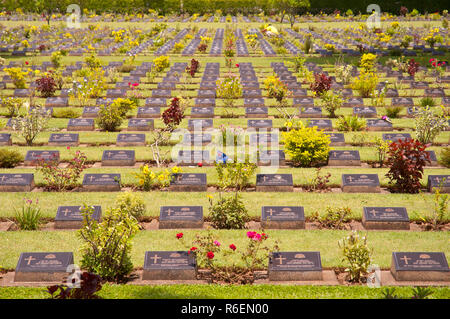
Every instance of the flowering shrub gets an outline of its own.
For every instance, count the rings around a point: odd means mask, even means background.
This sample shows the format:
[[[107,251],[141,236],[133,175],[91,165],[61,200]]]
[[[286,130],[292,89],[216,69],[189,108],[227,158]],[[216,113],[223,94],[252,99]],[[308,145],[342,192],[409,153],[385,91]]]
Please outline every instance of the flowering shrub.
[[[18,89],[24,89],[26,86],[26,75],[29,73],[24,71],[19,67],[14,67],[10,68],[5,68],[4,70],[11,78],[15,87]]]
[[[181,172],[181,168],[175,166],[171,169],[171,173],[168,169],[158,172],[155,172],[149,169],[147,164],[140,167],[139,173],[135,173],[135,176],[138,180],[139,187],[144,191],[148,191],[154,188],[163,188],[169,186],[171,178],[171,174],[176,174]]]
[[[153,61],[154,66],[157,72],[160,72],[169,67],[170,64],[168,56],[162,56],[155,58]]]
[[[212,196],[208,196],[209,202],[209,216],[211,220],[212,226],[217,229],[245,229],[245,224],[249,219],[248,212],[243,202],[238,193],[232,194],[228,196],[223,196],[220,192],[218,201],[214,204]]]
[[[419,141],[424,144],[432,143],[436,136],[448,126],[448,118],[445,114],[445,110],[442,105],[440,112],[432,109],[428,106],[424,107],[414,108],[415,113],[414,115],[416,136]]]
[[[318,96],[329,90],[331,86],[331,81],[332,83],[331,77],[328,76],[323,73],[319,74],[315,72],[314,77],[315,79],[313,83],[310,84],[310,89],[314,92],[316,96]]]
[[[216,93],[218,98],[222,98],[226,107],[233,107],[235,99],[239,98],[242,94],[242,86],[239,77],[234,75],[228,74],[223,79],[216,82],[217,86]]]
[[[294,164],[299,166],[308,167],[319,164],[326,161],[328,157],[330,140],[329,137],[322,132],[317,130],[317,127],[305,127],[301,121],[300,126],[287,132],[282,132],[286,153],[289,154]]]
[[[269,76],[264,80],[264,84],[265,88],[268,92],[268,96],[272,98],[275,98],[278,103],[280,107],[286,105],[286,98],[290,96],[291,94],[287,87],[278,77],[274,76]]]
[[[421,185],[420,181],[423,175],[424,168],[427,163],[430,163],[430,154],[424,150],[428,147],[417,140],[411,139],[402,140],[389,144],[388,157],[387,162],[389,169],[388,173],[385,175],[388,177],[391,190],[395,192],[414,193],[419,192]]]
[[[336,79],[337,79],[344,84],[348,84],[350,82],[352,75],[352,69],[353,69],[351,65],[344,64],[340,64],[335,66],[335,71]]]
[[[364,276],[368,274],[367,273],[368,268],[371,263],[371,259],[372,251],[367,245],[367,235],[362,237],[355,231],[352,231],[350,235],[343,239],[338,243],[344,257],[344,261],[347,261],[349,264],[347,269],[345,270],[349,272],[349,281],[354,282],[360,282],[364,280]]]
[[[41,93],[41,96],[46,98],[54,96],[55,92],[56,92],[57,86],[55,81],[54,78],[48,75],[46,75],[36,80],[36,90]]]
[[[29,105],[26,105],[26,112],[24,116],[12,118],[11,122],[13,130],[17,132],[23,138],[24,138],[27,145],[31,146],[37,135],[46,129],[49,117],[50,117],[50,111],[47,111],[38,106],[30,110],[28,109]]]
[[[143,97],[141,93],[140,93],[138,89],[139,83],[133,83],[129,82],[128,84],[130,89],[132,89],[127,92],[127,99],[131,101],[134,105],[135,107],[139,106],[139,102],[142,97]]]
[[[42,216],[40,207],[38,206],[39,202],[38,198],[33,204],[33,200],[29,199],[24,199],[24,202],[22,206],[21,210],[15,210],[15,223],[20,230],[38,230],[40,225],[42,222]]]
[[[179,53],[184,49],[185,45],[183,43],[179,42],[177,44],[176,42],[173,48],[173,52],[175,53]]]
[[[448,64],[446,61],[440,61],[436,59],[432,58],[429,61],[430,64],[432,68],[436,73],[438,78],[443,77],[441,76],[445,73],[445,69]]]
[[[38,159],[37,164],[37,171],[43,173],[43,178],[46,183],[45,188],[49,191],[63,191],[71,189],[75,187],[79,178],[80,178],[81,174],[87,167],[86,162],[87,158],[83,152],[77,150],[74,156],[65,167],[60,167],[57,159],[46,161],[42,159]]]
[[[208,45],[205,43],[200,43],[197,48],[200,53],[205,53],[207,49]]]
[[[119,208],[122,211],[126,212],[132,216],[137,219],[143,216],[146,209],[145,204],[141,197],[137,193],[133,192],[125,192],[125,193],[118,195],[115,202],[115,207]]]
[[[110,132],[117,131],[123,121],[123,110],[121,110],[119,105],[111,103],[112,104],[105,104],[101,105],[99,109],[98,116],[96,119],[97,124],[102,130]]]
[[[195,254],[199,267],[211,270],[210,282],[218,282],[244,284],[250,284],[254,282],[255,278],[254,274],[256,270],[266,267],[269,253],[280,250],[276,241],[272,246],[268,244],[269,237],[267,234],[250,231],[246,233],[247,245],[241,249],[232,243],[227,247],[217,240],[209,230],[205,235],[201,235],[197,234],[191,244],[187,245],[184,241],[182,232],[175,236],[188,250],[189,254]],[[233,266],[225,267],[218,266],[218,257],[227,257],[234,254],[239,254],[240,260],[245,266],[245,268],[239,267],[234,262]]]
[[[439,33],[439,28],[433,28],[435,29],[431,29],[429,33],[423,39],[432,49],[436,43],[441,43],[443,42],[443,38]]]
[[[244,129],[239,126],[234,126],[230,124],[226,125],[225,124],[221,124],[219,128],[220,131],[222,135],[222,145],[225,146],[232,146],[243,145],[245,137],[244,134]]]
[[[369,72],[370,73],[362,72],[361,72],[359,77],[355,79],[353,84],[352,85],[352,89],[354,89],[358,91],[360,96],[364,98],[367,98],[373,96],[378,82],[378,78],[376,74]]]
[[[51,54],[50,62],[51,61],[55,69],[57,69],[61,67],[61,62],[63,55],[64,55],[62,51],[56,51]]]

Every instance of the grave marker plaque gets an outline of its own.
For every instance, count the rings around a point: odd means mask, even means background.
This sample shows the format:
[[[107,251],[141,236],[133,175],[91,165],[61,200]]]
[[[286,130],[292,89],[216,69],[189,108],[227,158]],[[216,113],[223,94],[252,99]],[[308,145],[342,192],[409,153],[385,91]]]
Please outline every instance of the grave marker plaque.
[[[330,150],[329,153],[328,165],[333,166],[361,166],[360,156],[358,150]]]
[[[49,138],[48,145],[51,146],[78,146],[79,144],[79,134],[67,133],[52,133]]]
[[[100,109],[99,107],[84,107],[82,115],[83,118],[94,118],[98,117],[98,113]]]
[[[102,160],[102,166],[134,166],[135,164],[135,151],[133,150],[105,150],[103,151]]]
[[[350,193],[377,193],[381,192],[380,186],[379,179],[377,174],[342,174],[342,191]]]
[[[83,221],[83,216],[80,212],[83,208],[83,206],[59,206],[56,213],[55,222],[55,229],[78,229],[82,227]],[[97,221],[100,221],[102,212],[101,210],[101,206],[91,206],[94,210],[91,216],[91,218]]]
[[[263,192],[293,192],[293,181],[292,174],[256,174],[256,191]]]
[[[191,145],[199,145],[203,146],[207,145],[212,142],[212,134],[203,133],[201,134],[184,134],[183,141],[184,144]]]
[[[210,164],[210,159],[209,155],[210,155],[209,151],[205,150],[179,150],[177,160],[177,165],[195,165],[195,166],[199,163],[206,165]]]
[[[436,189],[439,189],[441,193],[450,193],[450,175],[428,175],[428,184],[427,182],[429,192],[435,192]]]
[[[120,186],[121,174],[85,174],[83,180],[82,184],[85,191],[101,192],[110,191],[120,191]]]
[[[195,254],[190,254],[186,251],[146,251],[145,256],[142,280],[196,280],[197,268]]]
[[[202,192],[207,190],[207,177],[205,173],[179,173],[175,174],[172,174],[170,185],[170,190],[174,191],[189,192]]]
[[[191,118],[213,118],[214,116],[214,107],[192,107],[191,110],[191,115],[190,113]]]
[[[303,108],[300,108],[300,112],[298,116],[301,118],[320,118],[323,116],[321,107],[307,107]]]
[[[163,206],[160,208],[159,227],[161,229],[167,229],[190,228],[203,228],[203,206]]]
[[[11,134],[7,133],[0,133],[0,146],[11,146],[12,144]]]
[[[248,128],[252,128],[258,131],[261,129],[270,130],[272,127],[272,120],[248,120],[247,122],[247,126]]]
[[[46,99],[45,103],[45,107],[65,107],[69,106],[68,99],[69,98],[63,97],[50,97]]]
[[[154,129],[154,120],[152,119],[129,119],[127,131],[149,131]]]
[[[269,255],[269,262],[268,273],[270,281],[301,281],[322,280],[322,267],[321,263],[320,252],[315,252],[312,251],[308,252],[274,252]]]
[[[0,174],[0,192],[31,192],[34,187],[34,174]]]
[[[305,223],[304,208],[300,206],[262,206],[261,224],[262,228],[266,229],[270,228],[275,229],[305,229]]]
[[[48,162],[53,161],[57,161],[58,163],[60,159],[60,155],[59,151],[35,150],[29,150],[31,151],[27,151],[24,162],[24,165],[29,166],[36,165],[40,161]]]
[[[308,120],[308,127],[312,127],[316,126],[318,129],[319,130],[326,130],[331,131],[333,130],[332,125],[332,121],[328,119],[320,119],[316,120],[314,119],[310,119],[312,120]]]
[[[145,146],[146,144],[145,137],[146,139],[145,134],[126,134],[122,133],[117,135],[116,145],[119,146]]]
[[[410,228],[409,218],[405,207],[364,207],[363,209],[362,224],[365,229],[384,230],[409,230]]]
[[[268,115],[268,108],[266,107],[246,107],[245,111],[246,117],[251,118],[266,118]]]
[[[26,253],[21,253],[15,272],[14,282],[61,282],[69,275],[68,271],[68,266],[74,264],[73,252],[24,252]]]
[[[69,119],[68,125],[67,128],[68,131],[93,131],[95,126],[94,121],[93,119],[77,118],[73,118],[75,119]]]
[[[365,106],[367,107],[354,107],[353,110],[353,115],[365,118],[373,118],[377,117],[377,112],[375,107],[369,107]]]
[[[343,133],[325,133],[330,139],[331,141],[330,146],[345,146],[345,138]]]
[[[159,118],[160,116],[160,107],[139,107],[137,113],[137,118]]]
[[[382,137],[384,141],[387,141],[396,142],[400,140],[402,140],[411,139],[411,135],[408,133],[385,133],[387,134],[382,134]]]
[[[196,130],[200,131],[208,129],[213,128],[213,120],[211,119],[192,119],[188,120],[188,130],[191,131],[196,131]]]
[[[450,281],[450,273],[447,260],[445,254],[442,252],[392,252],[391,272],[394,278],[398,281]]]
[[[285,154],[283,150],[262,150],[259,152],[258,161],[258,165],[263,166],[284,166],[286,165],[285,160]]]
[[[368,131],[391,131],[393,130],[393,126],[392,123],[390,123],[384,120],[380,119],[370,119],[366,121],[366,127]]]

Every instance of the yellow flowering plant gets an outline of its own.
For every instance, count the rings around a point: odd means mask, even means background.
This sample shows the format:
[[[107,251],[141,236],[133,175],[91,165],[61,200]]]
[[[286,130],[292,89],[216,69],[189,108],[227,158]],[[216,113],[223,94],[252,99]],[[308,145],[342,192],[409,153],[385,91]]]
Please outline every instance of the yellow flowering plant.
[[[167,169],[158,172],[151,170],[147,164],[142,166],[141,166],[138,173],[135,173],[135,176],[138,180],[139,186],[143,191],[148,191],[154,188],[163,188],[169,186],[170,182],[171,175],[174,174],[181,173],[181,168],[176,166],[171,168],[171,170]]]

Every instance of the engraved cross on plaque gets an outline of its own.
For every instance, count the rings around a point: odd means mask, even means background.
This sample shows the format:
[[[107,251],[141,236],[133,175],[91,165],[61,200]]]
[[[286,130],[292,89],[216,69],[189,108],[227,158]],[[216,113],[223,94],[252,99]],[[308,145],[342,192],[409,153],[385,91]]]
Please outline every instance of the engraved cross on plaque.
[[[29,265],[30,265],[31,261],[36,260],[36,259],[31,256],[27,257],[29,258],[25,258],[25,261],[29,262],[26,264]]]
[[[408,260],[412,259],[405,256],[403,256],[403,257],[399,259],[404,260],[405,264],[407,265],[408,264]]]
[[[270,215],[271,217],[274,211],[275,212],[274,210],[270,209],[267,211]]]
[[[159,261],[157,260],[162,258],[160,257],[156,254],[157,255],[155,255],[149,259],[153,259],[153,263],[155,264]]]
[[[169,208],[167,211],[168,216],[171,216],[171,213],[174,212],[174,211]]]
[[[7,176],[4,175],[0,178],[3,183],[6,178],[7,180]]]
[[[68,216],[66,215],[71,211],[67,208],[63,211],[62,211],[64,214],[64,216]]]
[[[279,264],[282,265],[283,264],[283,260],[287,259],[285,258],[283,258],[280,254],[279,257],[274,259],[279,260]]]

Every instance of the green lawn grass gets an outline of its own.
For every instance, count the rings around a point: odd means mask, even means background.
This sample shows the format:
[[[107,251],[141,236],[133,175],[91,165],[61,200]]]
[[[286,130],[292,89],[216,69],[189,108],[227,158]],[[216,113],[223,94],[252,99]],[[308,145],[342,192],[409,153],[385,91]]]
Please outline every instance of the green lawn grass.
[[[371,288],[364,286],[343,287],[341,286],[296,286],[262,285],[225,286],[217,285],[169,285],[147,286],[119,285],[105,284],[102,288],[98,295],[106,299],[183,299],[187,300],[192,299],[378,299],[382,298],[382,294],[383,288]],[[50,297],[45,288],[13,287],[0,287],[0,299],[45,299]],[[446,287],[431,287],[432,294],[428,299],[450,299],[450,288]],[[395,294],[401,298],[410,298],[412,294],[412,287],[396,287]]]
[[[82,240],[77,238],[76,231],[15,231],[11,232],[0,232],[0,240],[7,249],[0,250],[0,267],[14,270],[21,252],[42,252],[65,251],[74,252],[75,263],[80,263],[80,255],[78,250]],[[438,251],[446,253],[448,259],[450,255],[448,243],[448,234],[444,232],[420,232],[370,231],[368,235],[368,246],[373,249],[373,256],[372,263],[384,268],[389,268],[391,263],[391,254],[395,251]],[[270,237],[268,243],[273,245],[277,240],[281,251],[321,251],[322,267],[345,267],[337,242],[348,235],[350,231],[326,230],[265,230]],[[174,229],[168,230],[140,231],[133,240],[131,257],[134,267],[142,267],[144,262],[145,251],[156,250],[187,250],[192,246],[191,242],[199,231]],[[225,250],[232,243],[236,245],[238,252],[246,246],[248,240],[246,236],[247,230],[212,230],[213,235],[223,246]],[[225,258],[219,253],[217,257],[217,264],[221,266],[230,265],[235,262],[239,266],[244,266],[237,253]],[[184,234],[184,239],[187,247],[174,236],[181,230]]]

